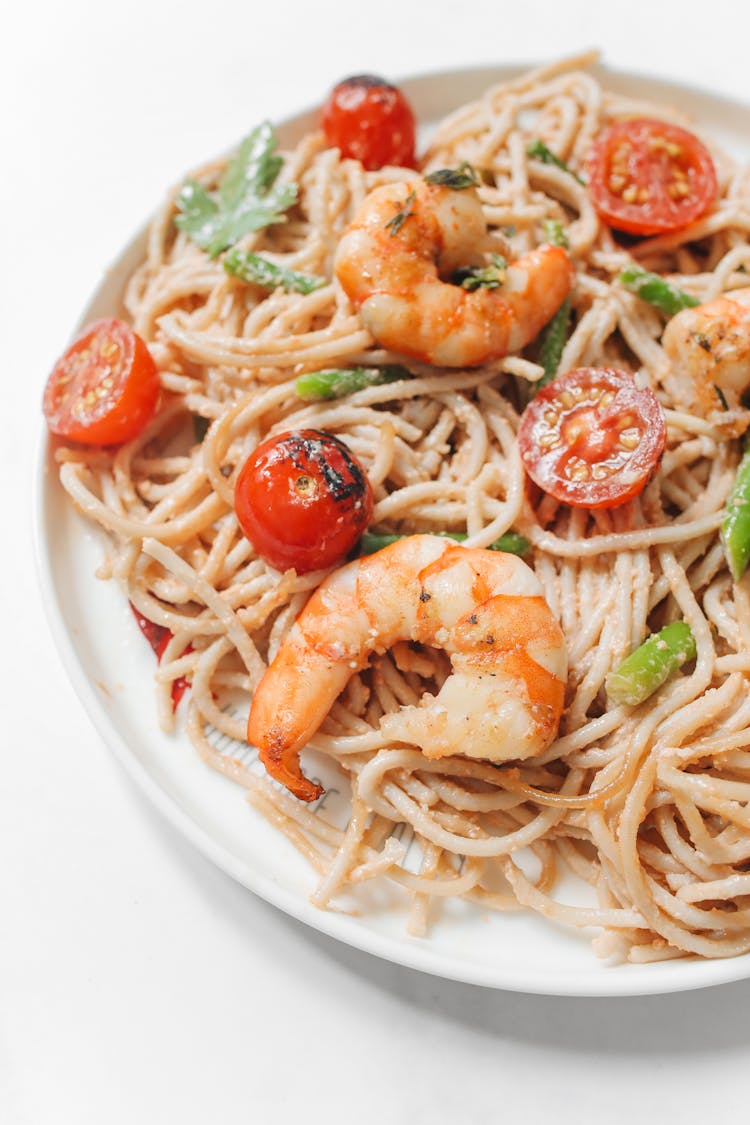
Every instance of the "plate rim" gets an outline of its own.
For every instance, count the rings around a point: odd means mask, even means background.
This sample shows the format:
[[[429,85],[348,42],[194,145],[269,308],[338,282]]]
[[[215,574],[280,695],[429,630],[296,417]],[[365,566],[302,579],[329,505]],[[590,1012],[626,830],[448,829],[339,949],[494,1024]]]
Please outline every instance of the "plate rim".
[[[249,871],[247,865],[211,835],[156,779],[120,733],[88,678],[74,640],[66,624],[55,584],[49,532],[54,513],[53,489],[60,486],[52,469],[52,443],[41,420],[36,441],[32,512],[32,528],[36,575],[48,627],[69,682],[87,717],[106,746],[160,814],[208,860],[252,893],[315,931],[382,960],[448,980],[517,993],[567,997],[604,998],[661,994],[700,989],[750,978],[750,955],[712,960],[689,958],[641,965],[605,966],[591,951],[591,971],[534,969],[515,974],[503,965],[496,966],[452,957],[429,945],[429,939],[412,938],[404,931],[399,938],[381,934],[340,913],[321,910],[261,871]],[[750,114],[750,103],[700,85],[662,78],[643,71],[610,68],[600,60],[593,68],[601,75],[627,83],[645,83],[678,96],[688,94],[727,110],[741,109]],[[503,81],[541,64],[489,63],[417,72],[396,80],[405,88],[424,82]],[[143,239],[149,220],[132,235],[109,262],[90,292],[70,338],[79,332],[110,273],[129,256]],[[277,128],[292,128],[316,111],[317,107],[307,107],[278,121]]]

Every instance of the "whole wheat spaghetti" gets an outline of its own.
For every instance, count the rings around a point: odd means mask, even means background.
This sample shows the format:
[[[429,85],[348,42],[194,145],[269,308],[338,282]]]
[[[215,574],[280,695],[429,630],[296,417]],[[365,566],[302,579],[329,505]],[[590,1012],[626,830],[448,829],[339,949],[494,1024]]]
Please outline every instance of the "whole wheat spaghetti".
[[[574,171],[583,171],[592,140],[612,119],[637,112],[684,124],[679,110],[628,101],[600,86],[584,58],[550,66],[497,86],[441,122],[422,161],[421,172],[469,163],[483,173],[479,193],[496,252],[513,261],[544,241],[544,220],[563,223],[578,276],[572,295],[572,329],[559,367],[623,367],[654,388],[665,410],[669,437],[661,468],[642,496],[611,512],[570,508],[545,496],[534,509],[527,498],[516,438],[527,386],[542,375],[534,347],[477,368],[442,371],[385,351],[372,339],[332,273],[338,241],[371,188],[415,173],[392,167],[368,173],[311,133],[286,154],[281,179],[299,185],[298,201],[285,220],[243,238],[241,247],[326,281],[308,295],[262,290],[231,276],[175,226],[172,194],[150,228],[146,258],[129,282],[124,302],[134,327],[146,339],[161,372],[162,406],[143,434],[114,453],[58,449],[61,482],[76,506],[108,533],[101,576],[118,580],[141,615],[172,633],[155,677],[158,714],[165,731],[173,729],[172,684],[184,676],[191,686],[182,714],[191,742],[206,762],[246,788],[252,807],[300,848],[318,877],[312,900],[322,908],[369,880],[388,879],[403,887],[410,931],[424,934],[444,898],[459,895],[487,910],[529,909],[574,927],[598,926],[597,954],[640,962],[687,955],[730,956],[750,950],[750,587],[731,581],[717,531],[739,459],[740,410],[702,415],[685,410],[671,391],[660,317],[617,279],[635,260],[704,302],[745,284],[750,263],[748,174],[709,144],[719,175],[719,197],[708,215],[678,233],[648,238],[626,249],[600,221],[584,185],[563,169],[528,155],[529,142],[539,138]],[[340,828],[266,779],[243,744],[250,696],[322,574],[279,573],[264,562],[238,528],[233,505],[233,479],[247,456],[266,435],[304,425],[340,436],[366,468],[376,498],[371,527],[381,532],[466,532],[468,546],[484,547],[512,528],[532,542],[531,562],[565,634],[570,661],[565,713],[557,740],[540,758],[500,767],[458,756],[436,761],[380,732],[380,719],[440,684],[448,671],[444,654],[398,645],[352,678],[310,746],[350,783],[349,823]],[[613,705],[604,689],[605,678],[649,633],[678,618],[690,624],[698,656],[640,707]],[[306,404],[295,394],[295,377],[322,368],[406,362],[412,378],[355,392],[337,401]],[[566,904],[555,894],[556,875],[563,867],[591,886],[591,907]],[[224,164],[215,161],[195,174],[207,186],[215,184]],[[192,434],[196,416],[210,425],[201,441]],[[406,862],[406,834],[418,844]]]

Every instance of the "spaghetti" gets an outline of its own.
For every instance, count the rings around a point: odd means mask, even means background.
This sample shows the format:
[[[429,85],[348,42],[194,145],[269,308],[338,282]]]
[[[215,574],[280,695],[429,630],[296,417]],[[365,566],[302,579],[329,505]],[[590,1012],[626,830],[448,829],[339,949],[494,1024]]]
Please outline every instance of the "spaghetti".
[[[668,278],[702,303],[743,285],[750,267],[750,200],[745,172],[714,151],[720,192],[711,211],[686,229],[645,239],[627,251],[600,220],[585,187],[574,174],[528,154],[530,141],[540,139],[575,172],[583,170],[593,139],[615,118],[644,112],[680,125],[679,112],[629,101],[600,87],[583,58],[547,67],[493,88],[440,124],[422,161],[423,172],[467,163],[483,172],[479,194],[496,253],[514,261],[542,242],[545,219],[562,223],[578,275],[571,298],[572,326],[559,369],[599,365],[632,370],[655,389],[665,411],[668,444],[659,472],[640,497],[613,511],[566,507],[547,497],[530,506],[516,440],[526,387],[542,375],[533,347],[473,369],[439,370],[407,360],[412,378],[356,391],[345,399],[308,405],[295,395],[295,377],[328,366],[374,366],[405,362],[377,345],[332,275],[335,247],[370,189],[415,175],[408,169],[365,170],[310,133],[285,157],[281,179],[298,185],[299,198],[287,220],[244,236],[241,245],[285,267],[327,279],[311,293],[265,292],[236,278],[175,227],[175,197],[170,197],[150,228],[146,259],[130,280],[124,300],[135,330],[147,341],[161,373],[162,407],[140,436],[113,453],[59,448],[61,482],[78,509],[107,532],[108,548],[99,576],[121,582],[139,615],[172,632],[156,676],[159,722],[173,729],[172,684],[188,678],[187,733],[205,762],[245,786],[252,805],[301,850],[319,877],[312,899],[320,907],[376,877],[393,880],[410,900],[409,930],[423,934],[441,900],[454,895],[497,911],[527,908],[567,925],[599,927],[594,949],[603,957],[641,962],[688,955],[730,956],[750,950],[750,597],[746,583],[732,581],[717,533],[738,460],[741,410],[692,415],[670,394],[660,316],[617,280],[633,261]],[[531,563],[566,637],[570,664],[566,708],[558,738],[540,757],[503,768],[462,757],[433,760],[381,733],[380,720],[442,682],[448,670],[441,653],[398,645],[352,678],[310,745],[349,779],[352,814],[341,829],[258,773],[246,756],[215,749],[216,732],[243,744],[249,700],[268,664],[324,572],[280,574],[262,560],[238,528],[233,506],[233,480],[248,455],[268,433],[307,426],[337,434],[365,466],[375,495],[372,527],[386,532],[466,532],[469,547],[484,547],[512,528],[532,542]],[[679,617],[688,622],[696,643],[696,660],[639,707],[614,706],[604,693],[605,678],[647,634]],[[559,867],[591,886],[592,906],[566,905],[553,892]],[[214,185],[224,165],[218,161],[198,170],[199,183]],[[419,843],[417,866],[405,860],[404,825]],[[211,424],[202,442],[192,436],[195,417]]]

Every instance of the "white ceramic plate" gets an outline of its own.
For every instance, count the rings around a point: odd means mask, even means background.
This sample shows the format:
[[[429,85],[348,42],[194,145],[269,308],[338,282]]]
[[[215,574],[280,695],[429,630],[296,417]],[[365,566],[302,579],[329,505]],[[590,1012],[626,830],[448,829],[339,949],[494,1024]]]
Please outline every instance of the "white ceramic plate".
[[[139,632],[118,585],[97,581],[93,575],[102,555],[98,534],[73,511],[61,488],[44,442],[37,480],[37,539],[42,587],[53,630],[75,688],[98,731],[163,814],[212,861],[257,894],[316,929],[383,958],[452,979],[511,990],[562,995],[618,995],[665,992],[700,987],[750,976],[750,956],[713,962],[677,961],[641,966],[608,967],[597,960],[590,947],[591,933],[574,933],[532,914],[488,915],[462,903],[449,903],[424,940],[406,934],[404,911],[396,890],[367,888],[357,902],[357,915],[319,911],[307,902],[315,880],[304,859],[247,804],[241,789],[203,765],[184,735],[166,736],[158,729],[153,701],[153,655]],[[750,108],[709,94],[649,79],[605,73],[608,84],[621,92],[673,104],[692,115],[698,124],[739,158],[750,158]],[[428,75],[402,84],[423,123],[433,122],[520,68],[496,67]],[[116,259],[81,317],[81,325],[104,315],[118,315],[124,282],[144,254],[143,231]],[[309,111],[279,127],[283,142],[291,143],[316,121]],[[342,796],[334,793],[325,815],[346,815]],[[581,901],[581,889],[572,885],[561,889],[568,900]],[[196,164],[207,154],[195,153]]]

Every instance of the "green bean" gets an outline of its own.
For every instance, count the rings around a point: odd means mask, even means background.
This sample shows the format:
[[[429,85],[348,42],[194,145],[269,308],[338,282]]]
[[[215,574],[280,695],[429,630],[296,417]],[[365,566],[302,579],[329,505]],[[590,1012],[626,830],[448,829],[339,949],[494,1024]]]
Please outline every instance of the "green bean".
[[[530,388],[533,394],[554,379],[558,371],[560,363],[569,332],[571,313],[570,299],[566,297],[557,311],[545,327],[540,335],[539,350],[539,361],[544,370],[544,375],[536,382],[531,384]]]
[[[199,444],[203,441],[210,425],[210,419],[204,417],[199,415],[193,415],[193,430],[195,442]]]
[[[729,567],[735,581],[739,581],[750,562],[750,447],[748,447],[739,465],[733,486],[726,501],[720,533]]]
[[[545,373],[535,384],[530,384],[529,389],[532,395],[553,380],[558,371],[563,351],[569,334],[571,315],[571,305],[569,297],[566,297],[555,314],[540,333],[538,349],[538,359]],[[545,238],[552,244],[568,249],[568,238],[560,220],[547,219],[544,223]]]
[[[295,292],[306,295],[327,284],[325,278],[301,273],[279,265],[259,255],[249,252],[243,252],[238,248],[234,248],[224,259],[223,265],[226,272],[248,283],[255,284],[267,290],[272,290],[280,287],[289,292]]]
[[[619,275],[619,280],[625,287],[669,317],[673,316],[684,308],[697,306],[699,301],[683,290],[669,282],[658,274],[634,266],[624,269]]]
[[[378,368],[348,368],[321,370],[300,375],[295,381],[295,390],[298,396],[307,401],[323,401],[343,397],[368,387],[397,381],[410,376],[409,370],[397,365],[386,365]]]
[[[696,645],[689,625],[683,621],[676,621],[653,634],[621,663],[618,668],[606,677],[605,684],[607,694],[614,703],[636,706],[648,698],[684,663],[696,657]]]
[[[511,531],[504,534],[490,544],[488,549],[523,556],[529,551],[531,544],[525,537],[515,532]],[[372,554],[404,538],[404,535],[394,534],[381,534],[369,532],[365,532],[361,538],[358,551],[359,556]],[[452,539],[458,542],[462,542],[466,540],[468,534],[459,532],[436,532],[439,536]]]

